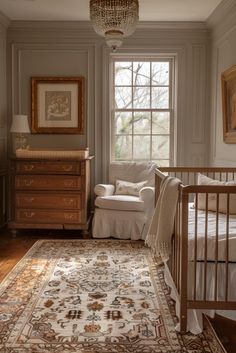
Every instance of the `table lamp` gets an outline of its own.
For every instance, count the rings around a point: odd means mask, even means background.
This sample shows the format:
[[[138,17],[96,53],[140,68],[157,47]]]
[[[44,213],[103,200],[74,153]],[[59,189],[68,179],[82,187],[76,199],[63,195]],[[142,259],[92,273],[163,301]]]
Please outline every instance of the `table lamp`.
[[[27,147],[27,139],[25,135],[23,134],[30,133],[29,122],[28,124],[28,119],[27,115],[13,115],[12,126],[11,124],[10,132],[16,134],[16,144],[17,148],[24,149],[28,148]]]

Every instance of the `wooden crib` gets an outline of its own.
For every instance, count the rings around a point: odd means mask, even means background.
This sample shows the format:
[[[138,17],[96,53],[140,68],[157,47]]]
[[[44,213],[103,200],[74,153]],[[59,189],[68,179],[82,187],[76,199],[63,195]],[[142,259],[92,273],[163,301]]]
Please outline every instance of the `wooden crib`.
[[[236,186],[228,185],[197,185],[199,173],[214,179],[222,181],[236,180],[236,168],[199,168],[177,167],[159,167],[155,172],[156,200],[160,191],[160,186],[163,179],[167,175],[179,178],[181,181],[179,188],[179,195],[176,209],[174,231],[172,238],[171,253],[169,261],[166,265],[173,282],[173,289],[178,297],[180,310],[179,312],[180,328],[180,332],[186,332],[187,328],[187,321],[188,309],[215,310],[236,310],[236,290],[231,291],[232,281],[236,281],[236,251],[232,253],[236,242],[236,229],[231,230],[236,224],[236,215],[232,216],[231,213],[232,198],[236,200]],[[205,210],[199,210],[198,204],[201,196],[205,196],[204,206]],[[224,215],[220,212],[222,197],[226,203],[226,211]],[[213,212],[208,209],[214,195],[216,210]],[[203,226],[201,226],[200,218],[203,219]],[[200,228],[204,228],[200,235]]]

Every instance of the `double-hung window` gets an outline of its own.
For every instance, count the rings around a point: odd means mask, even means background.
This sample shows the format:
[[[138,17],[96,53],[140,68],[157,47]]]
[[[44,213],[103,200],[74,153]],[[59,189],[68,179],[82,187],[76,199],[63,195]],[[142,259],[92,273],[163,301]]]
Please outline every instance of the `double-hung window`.
[[[154,161],[160,166],[168,166],[173,163],[174,135],[174,58],[155,57],[150,60],[142,59],[122,60],[114,57],[112,62],[113,76],[111,138],[111,157],[112,161]]]

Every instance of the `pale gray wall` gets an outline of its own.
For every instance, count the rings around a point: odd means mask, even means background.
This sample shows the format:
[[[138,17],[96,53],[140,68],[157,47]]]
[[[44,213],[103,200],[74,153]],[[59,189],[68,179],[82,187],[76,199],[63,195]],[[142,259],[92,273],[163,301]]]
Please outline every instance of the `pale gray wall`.
[[[208,20],[208,24],[212,30],[212,55],[211,64],[212,68],[211,91],[211,132],[210,136],[211,142],[211,150],[210,154],[211,164],[217,166],[235,166],[236,158],[236,144],[226,144],[223,140],[223,128],[222,105],[221,78],[221,73],[236,64],[236,4],[235,0],[224,0],[222,3],[211,16]]]
[[[30,76],[84,76],[86,80],[86,110],[87,116],[86,130],[84,135],[49,135],[35,134],[30,136],[29,142],[32,147],[65,148],[78,148],[89,147],[91,152],[95,156],[92,172],[92,185],[98,182],[105,182],[109,160],[109,63],[110,51],[106,46],[103,39],[95,34],[89,22],[72,23],[56,22],[15,22],[11,23],[7,33],[8,50],[7,54],[8,72],[8,130],[11,122],[12,113],[30,114]],[[185,22],[181,23],[157,23],[140,23],[134,35],[126,39],[119,52],[129,54],[142,53],[173,53],[177,59],[177,110],[176,161],[178,165],[205,165],[208,161],[207,152],[208,148],[209,114],[208,107],[209,95],[209,32],[205,24]],[[12,153],[11,143],[8,152]]]

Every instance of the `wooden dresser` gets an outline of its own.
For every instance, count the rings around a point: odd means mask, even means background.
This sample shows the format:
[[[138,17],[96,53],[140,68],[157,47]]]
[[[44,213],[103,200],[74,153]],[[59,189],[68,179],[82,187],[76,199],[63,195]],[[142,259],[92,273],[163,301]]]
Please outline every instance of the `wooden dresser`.
[[[22,159],[20,158],[11,160],[11,219],[9,223],[9,227],[13,232],[20,228],[71,229],[82,229],[85,233],[88,229],[90,220],[90,164],[92,157],[81,160],[63,159],[65,160],[29,159]]]

